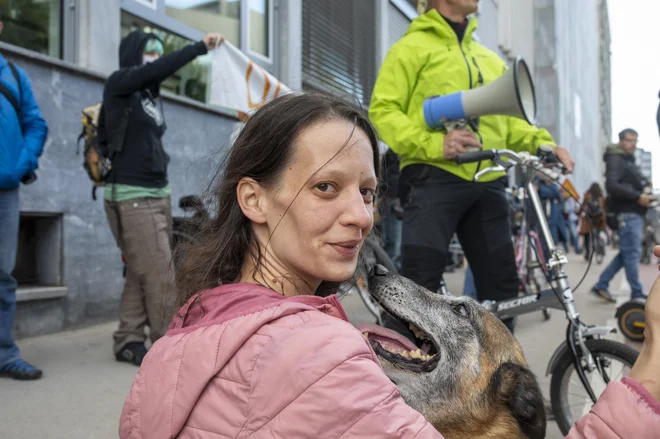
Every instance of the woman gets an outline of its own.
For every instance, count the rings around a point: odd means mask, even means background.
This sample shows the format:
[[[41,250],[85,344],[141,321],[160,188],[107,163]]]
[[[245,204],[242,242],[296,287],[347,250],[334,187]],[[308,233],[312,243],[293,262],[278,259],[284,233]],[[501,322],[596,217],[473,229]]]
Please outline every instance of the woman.
[[[581,214],[580,236],[583,236],[585,251],[585,261],[589,260],[591,253],[591,242],[596,239],[600,233],[606,229],[606,206],[602,190],[599,184],[594,182],[585,194]]]
[[[338,282],[351,278],[358,264],[358,253],[372,227],[373,199],[379,175],[377,135],[364,115],[336,98],[311,95],[286,95],[270,102],[249,119],[230,151],[215,194],[218,214],[197,246],[188,250],[188,259],[177,277],[180,308],[168,331],[149,351],[133,384],[121,415],[120,438],[209,438],[230,437],[281,438],[442,438],[424,418],[405,404],[394,384],[384,375],[370,346],[359,331],[350,325],[336,296],[321,297]],[[607,390],[613,395],[595,407],[614,409],[607,419],[611,426],[629,432],[623,422],[660,429],[660,408],[652,414],[648,405],[657,403],[636,380],[630,386],[616,385]],[[641,361],[648,369],[637,374],[638,381],[658,377],[657,371],[650,372],[649,362],[660,357],[660,347],[647,342],[649,360]],[[607,427],[597,416],[589,415],[580,422],[592,437]],[[629,408],[617,406],[616,399],[633,401]],[[647,306],[656,310],[660,291]],[[647,385],[660,399],[660,386]],[[660,315],[652,320],[660,327]]]
[[[106,139],[111,149],[109,156],[112,161],[112,172],[108,175],[104,192],[105,211],[111,231],[126,262],[127,272],[119,310],[119,326],[113,335],[115,360],[140,365],[146,353],[145,340],[145,326],[149,326],[150,339],[153,343],[164,334],[167,327],[161,292],[173,279],[170,267],[172,218],[170,196],[171,192],[167,172],[169,159],[162,142],[166,127],[160,94],[160,83],[197,57],[205,54],[224,40],[221,34],[209,33],[201,41],[164,55],[164,46],[157,35],[136,30],[128,34],[121,42],[119,50],[120,69],[109,76],[105,84],[99,128],[100,135]]]

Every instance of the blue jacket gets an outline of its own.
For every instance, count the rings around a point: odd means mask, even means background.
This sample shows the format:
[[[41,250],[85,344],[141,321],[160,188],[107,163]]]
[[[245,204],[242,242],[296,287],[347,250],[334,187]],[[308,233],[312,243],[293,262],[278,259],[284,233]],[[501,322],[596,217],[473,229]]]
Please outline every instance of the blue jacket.
[[[18,187],[23,177],[31,175],[38,168],[38,159],[42,152],[47,136],[47,125],[41,114],[33,94],[31,85],[27,74],[17,66],[21,92],[19,97],[19,87],[5,58],[0,55],[0,80],[16,97],[21,109],[20,121],[12,103],[0,92],[0,189],[12,189]]]

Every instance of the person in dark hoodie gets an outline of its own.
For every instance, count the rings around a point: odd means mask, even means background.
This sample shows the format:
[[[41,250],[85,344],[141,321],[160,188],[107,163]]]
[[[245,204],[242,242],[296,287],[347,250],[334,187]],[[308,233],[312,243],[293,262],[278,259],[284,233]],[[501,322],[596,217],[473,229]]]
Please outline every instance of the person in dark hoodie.
[[[162,137],[166,128],[160,95],[160,84],[179,69],[224,41],[222,34],[208,33],[203,40],[166,55],[161,40],[155,35],[136,30],[127,35],[121,42],[119,50],[120,68],[107,79],[103,94],[103,104],[99,127],[101,139],[108,147],[113,166],[108,176],[104,195],[106,215],[112,232],[126,262],[126,279],[120,303],[120,321],[118,330],[114,334],[114,352],[117,360],[140,365],[147,351],[145,344],[145,326],[149,326],[151,342],[155,341],[162,336],[168,324],[162,304],[164,289],[174,281],[171,269],[171,233],[172,225],[170,191],[167,173],[169,158],[163,146]]]
[[[610,198],[607,209],[617,214],[619,225],[619,252],[601,275],[598,282],[592,289],[592,293],[610,302],[617,302],[608,291],[608,284],[623,267],[631,289],[631,299],[645,299],[642,285],[639,279],[639,263],[641,254],[642,236],[642,229],[646,212],[653,198],[649,193],[650,186],[647,180],[636,166],[634,156],[638,135],[635,130],[628,128],[619,133],[619,143],[608,147],[604,156],[606,167],[606,189]]]

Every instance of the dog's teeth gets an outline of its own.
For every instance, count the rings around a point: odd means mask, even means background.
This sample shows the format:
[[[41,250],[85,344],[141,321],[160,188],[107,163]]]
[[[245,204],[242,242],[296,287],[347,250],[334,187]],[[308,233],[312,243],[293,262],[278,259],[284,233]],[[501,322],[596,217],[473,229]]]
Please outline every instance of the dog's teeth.
[[[415,350],[417,351],[412,351],[410,352],[410,356],[413,358],[419,359],[423,359],[423,355],[420,349]]]
[[[409,352],[405,351],[400,354],[401,355],[405,357],[408,357],[409,356]],[[412,352],[410,352],[410,356],[412,356]]]

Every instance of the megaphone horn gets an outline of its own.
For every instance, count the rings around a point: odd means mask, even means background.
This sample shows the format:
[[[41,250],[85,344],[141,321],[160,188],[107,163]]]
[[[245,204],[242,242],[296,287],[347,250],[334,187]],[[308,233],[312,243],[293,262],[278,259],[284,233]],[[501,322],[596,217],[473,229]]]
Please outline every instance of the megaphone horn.
[[[512,68],[495,80],[479,88],[459,92],[443,96],[438,96],[426,99],[423,105],[424,115],[427,125],[433,129],[443,129],[446,121],[458,120],[488,115],[506,115],[520,118],[533,125],[536,121],[536,101],[533,81],[528,66],[522,58],[518,57],[515,61]]]

